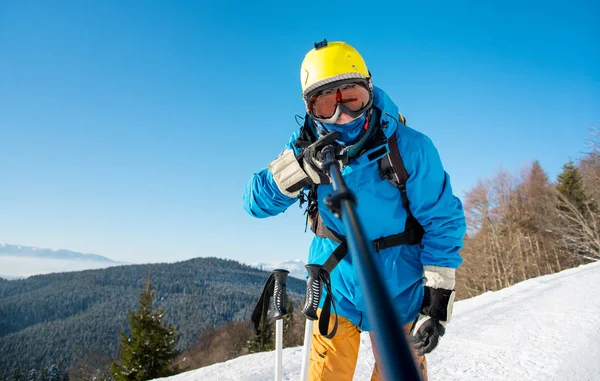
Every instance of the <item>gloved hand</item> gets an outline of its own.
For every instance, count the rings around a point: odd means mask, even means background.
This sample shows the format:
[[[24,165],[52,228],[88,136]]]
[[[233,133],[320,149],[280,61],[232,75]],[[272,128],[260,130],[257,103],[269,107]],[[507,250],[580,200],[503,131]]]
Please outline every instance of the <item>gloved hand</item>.
[[[325,170],[321,168],[323,161],[321,150],[326,146],[335,142],[339,134],[338,132],[331,132],[310,145],[296,157],[293,150],[289,149],[284,150],[268,167],[272,174],[275,182],[281,192],[286,195],[293,198],[297,197],[301,190],[306,186],[314,184],[322,184],[329,183],[330,179]]]
[[[437,346],[441,336],[445,335],[445,329],[446,325],[451,319],[453,305],[455,294],[455,269],[451,268],[435,266],[424,266],[426,282],[425,283],[425,294],[419,315],[409,334],[410,341],[414,348],[418,350],[418,355],[421,356],[434,350]]]
[[[299,158],[301,165],[314,184],[327,184],[331,182],[326,168],[323,168],[323,163],[326,161],[322,151],[328,145],[334,144],[336,149],[336,157],[341,151],[341,146],[334,141],[339,137],[339,132],[335,131],[324,136],[306,148],[301,154]],[[342,163],[340,160],[340,170],[342,167]]]

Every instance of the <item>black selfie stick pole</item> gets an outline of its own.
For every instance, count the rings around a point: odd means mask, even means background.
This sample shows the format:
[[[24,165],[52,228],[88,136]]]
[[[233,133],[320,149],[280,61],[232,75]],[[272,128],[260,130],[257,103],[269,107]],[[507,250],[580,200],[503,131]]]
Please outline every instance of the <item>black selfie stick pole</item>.
[[[358,271],[359,281],[365,296],[367,312],[374,329],[375,338],[374,342],[379,358],[384,380],[389,381],[421,381],[420,377],[401,324],[401,320],[391,304],[391,299],[379,273],[372,260],[373,251],[370,243],[366,241],[364,232],[355,210],[356,199],[344,182],[338,162],[335,157],[335,147],[330,145],[323,148],[322,154],[325,159],[323,166],[332,178],[333,192],[325,199],[325,203],[334,214],[343,221],[347,231],[347,241],[350,253]]]

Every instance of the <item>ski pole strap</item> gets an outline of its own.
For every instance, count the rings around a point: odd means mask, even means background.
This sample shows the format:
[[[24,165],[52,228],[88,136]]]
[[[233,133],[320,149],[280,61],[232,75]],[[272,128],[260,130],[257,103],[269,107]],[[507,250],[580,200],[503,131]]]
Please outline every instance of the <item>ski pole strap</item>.
[[[319,317],[319,331],[321,335],[327,337],[325,338],[332,339],[335,335],[337,330],[338,324],[338,318],[334,300],[333,301],[332,294],[331,283],[329,277],[329,273],[325,269],[321,269],[320,273],[322,283],[324,288],[326,292],[326,296],[321,314]],[[332,305],[335,317],[334,325],[330,333],[328,333],[331,311]]]
[[[258,302],[256,305],[251,317],[254,329],[257,336],[261,335],[265,328],[270,300],[274,293],[275,277],[272,273],[268,278],[266,282]]]

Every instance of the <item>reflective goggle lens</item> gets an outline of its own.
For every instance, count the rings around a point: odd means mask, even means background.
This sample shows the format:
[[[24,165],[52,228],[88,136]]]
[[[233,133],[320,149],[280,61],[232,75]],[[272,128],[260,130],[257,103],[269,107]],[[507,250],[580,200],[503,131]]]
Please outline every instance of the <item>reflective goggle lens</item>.
[[[321,119],[328,119],[333,117],[339,104],[342,104],[351,111],[356,112],[361,110],[369,103],[370,97],[370,92],[366,84],[360,83],[350,83],[323,90],[310,97],[309,107],[314,117]]]

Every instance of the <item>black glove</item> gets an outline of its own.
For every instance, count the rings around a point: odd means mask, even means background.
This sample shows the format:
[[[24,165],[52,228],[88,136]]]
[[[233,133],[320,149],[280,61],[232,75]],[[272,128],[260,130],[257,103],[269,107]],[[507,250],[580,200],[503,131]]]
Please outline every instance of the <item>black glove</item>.
[[[435,266],[425,266],[425,294],[419,315],[412,327],[409,335],[410,341],[414,348],[418,350],[418,355],[421,356],[434,350],[437,346],[441,337],[445,334],[445,328],[451,317],[455,291],[455,269]]]
[[[314,184],[326,184],[330,183],[330,178],[327,172],[328,168],[323,168],[323,163],[325,162],[325,158],[323,154],[323,148],[329,145],[335,145],[336,157],[341,150],[341,146],[335,142],[339,135],[339,132],[334,131],[320,138],[305,149],[299,156],[299,162],[305,172]],[[340,162],[340,170],[341,168],[341,160]]]

